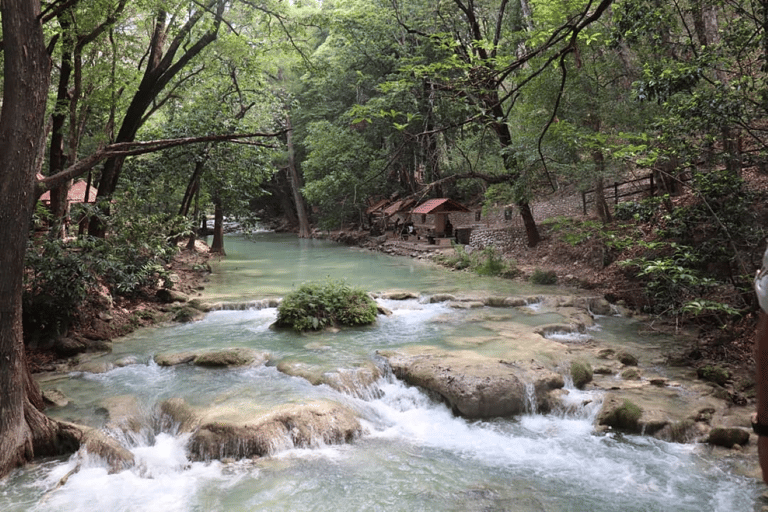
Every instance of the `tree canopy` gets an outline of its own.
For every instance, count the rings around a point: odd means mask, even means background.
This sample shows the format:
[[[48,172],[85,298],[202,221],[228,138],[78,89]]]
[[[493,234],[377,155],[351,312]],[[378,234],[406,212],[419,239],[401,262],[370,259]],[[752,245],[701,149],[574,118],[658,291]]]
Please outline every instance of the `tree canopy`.
[[[0,61],[3,65],[0,134],[0,218],[4,275],[0,285],[0,347],[0,374],[17,384],[0,409],[15,411],[12,422],[0,421],[0,439],[11,429],[21,441],[1,453],[0,474],[23,458],[30,441],[19,407],[35,406],[34,390],[18,384],[23,375],[21,317],[24,265],[35,198],[50,189],[50,241],[74,237],[78,252],[97,247],[122,220],[145,214],[159,240],[169,241],[195,231],[202,219],[214,216],[214,248],[223,251],[221,232],[224,216],[249,221],[260,213],[284,216],[301,236],[310,236],[312,228],[368,227],[365,212],[374,200],[449,198],[481,206],[515,207],[532,247],[542,238],[531,205],[555,191],[595,189],[595,212],[606,225],[615,216],[647,215],[643,207],[611,209],[602,195],[604,183],[653,172],[665,195],[650,206],[665,238],[632,262],[663,311],[684,311],[692,297],[725,283],[742,292],[736,309],[746,308],[753,249],[763,244],[764,234],[741,179],[744,169],[768,170],[766,123],[768,111],[768,10],[763,2],[740,0],[575,0],[322,0],[204,0],[191,2],[175,0],[5,0],[1,5]],[[96,206],[69,212],[68,191],[73,179],[82,179],[97,189]],[[129,293],[154,262],[144,259],[145,269],[123,270],[112,293]],[[685,186],[694,193],[697,205],[676,205],[672,199]],[[53,249],[36,246],[33,261]]]

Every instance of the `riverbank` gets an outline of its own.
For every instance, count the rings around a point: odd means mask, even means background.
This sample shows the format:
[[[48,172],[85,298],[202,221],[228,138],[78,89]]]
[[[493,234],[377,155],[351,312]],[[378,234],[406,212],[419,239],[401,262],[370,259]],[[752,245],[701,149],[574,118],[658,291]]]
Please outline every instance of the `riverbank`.
[[[185,304],[201,296],[210,270],[209,261],[211,257],[207,244],[198,239],[193,250],[186,248],[186,243],[180,244],[180,251],[164,266],[172,282],[173,296],[162,293],[160,288],[142,290],[137,296],[112,298],[106,290],[91,297],[79,308],[78,313],[67,334],[40,347],[27,348],[26,352],[28,365],[33,373],[57,370],[69,364],[76,364],[79,354],[110,351],[112,340],[129,334],[142,327],[146,327],[176,320]]]
[[[716,367],[723,370],[728,377],[723,383],[725,398],[735,405],[753,405],[755,398],[754,376],[755,372],[753,349],[757,315],[753,312],[721,329],[715,326],[686,324],[675,318],[646,317],[640,313],[647,300],[644,291],[646,284],[635,276],[630,269],[617,263],[622,258],[607,254],[604,244],[597,239],[592,239],[575,246],[563,241],[546,224],[540,226],[541,242],[534,248],[519,246],[502,254],[502,258],[518,269],[512,280],[523,282],[529,281],[533,273],[550,272],[557,276],[556,286],[592,294],[605,298],[609,302],[623,307],[632,314],[645,319],[648,332],[673,337],[680,340],[676,348],[668,353],[666,364],[698,370],[709,367]],[[454,254],[454,248],[398,240],[390,237],[372,237],[365,231],[341,230],[317,235],[337,242],[394,255],[438,262],[439,258]]]

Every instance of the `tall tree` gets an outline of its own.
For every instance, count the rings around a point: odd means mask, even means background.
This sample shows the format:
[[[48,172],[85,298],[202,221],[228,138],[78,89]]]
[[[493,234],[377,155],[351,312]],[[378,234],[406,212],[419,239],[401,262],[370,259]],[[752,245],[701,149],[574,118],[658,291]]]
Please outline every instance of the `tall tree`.
[[[47,418],[37,409],[41,404],[39,391],[29,375],[24,354],[21,313],[24,260],[32,212],[35,171],[42,147],[40,134],[44,132],[45,112],[50,74],[50,59],[44,43],[42,27],[39,18],[40,10],[39,0],[3,0],[0,9],[4,42],[3,104],[0,113],[0,195],[4,198],[0,205],[0,236],[3,242],[0,252],[0,265],[4,269],[0,276],[0,387],[3,391],[0,395],[0,475],[30,459],[35,453],[39,429],[47,425]]]
[[[161,94],[174,78],[204,49],[217,38],[227,1],[223,0],[207,0],[195,6],[187,16],[179,17],[168,11],[165,5],[159,5],[153,19],[153,27],[143,76],[125,113],[115,141],[121,143],[135,140],[138,130],[147,119],[148,109],[155,104],[150,113],[155,111],[159,104],[164,103]],[[102,200],[109,200],[116,189],[124,161],[124,156],[118,155],[105,160],[101,173],[97,197]],[[95,216],[89,229],[92,234],[103,236],[105,227]],[[210,25],[196,38],[193,29],[203,23],[208,13],[214,13]],[[187,20],[178,28],[175,22],[179,19]]]

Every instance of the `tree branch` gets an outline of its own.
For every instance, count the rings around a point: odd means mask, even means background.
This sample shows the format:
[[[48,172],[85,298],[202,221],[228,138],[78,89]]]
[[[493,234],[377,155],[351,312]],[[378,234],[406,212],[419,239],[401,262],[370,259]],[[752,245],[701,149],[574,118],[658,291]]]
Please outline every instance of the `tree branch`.
[[[274,138],[284,135],[285,131],[270,133],[255,133],[212,135],[171,139],[166,139],[147,141],[139,141],[115,143],[103,146],[88,157],[80,160],[59,173],[45,178],[37,182],[37,192],[38,196],[47,190],[55,188],[68,180],[81,176],[100,162],[114,156],[133,156],[155,152],[174,147],[185,145],[208,142],[223,142],[246,143],[237,139],[248,139],[257,137]],[[270,144],[252,141],[247,141],[249,145],[271,148],[275,146]]]

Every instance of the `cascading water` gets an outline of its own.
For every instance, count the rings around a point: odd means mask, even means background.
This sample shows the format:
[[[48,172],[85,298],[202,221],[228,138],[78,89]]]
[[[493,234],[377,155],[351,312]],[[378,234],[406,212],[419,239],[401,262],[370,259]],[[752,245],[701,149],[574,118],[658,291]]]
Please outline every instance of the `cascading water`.
[[[378,362],[374,351],[421,344],[450,349],[479,345],[493,355],[499,324],[552,322],[535,314],[513,310],[464,310],[413,300],[380,302],[393,313],[372,327],[305,336],[269,329],[277,314],[273,308],[214,311],[198,323],[140,331],[118,344],[106,359],[114,362],[131,356],[138,362],[99,374],[78,372],[44,384],[62,389],[73,404],[50,413],[58,417],[109,429],[134,455],[138,463],[132,469],[110,474],[102,460],[84,454],[41,462],[17,471],[0,483],[0,511],[158,511],[347,510],[676,511],[711,511],[759,510],[757,499],[761,488],[755,481],[732,474],[700,446],[668,443],[647,437],[595,432],[594,421],[603,395],[567,386],[561,405],[548,414],[537,414],[533,398],[527,414],[510,419],[468,420],[454,416],[449,408],[418,388],[408,386],[388,373],[373,383],[355,378],[355,369],[365,363]],[[286,403],[319,399],[336,401],[358,412],[365,432],[350,444],[327,446],[318,440],[311,448],[295,448],[288,438],[276,444],[273,456],[256,459],[197,462],[190,459],[187,449],[188,434],[179,434],[177,427],[157,415],[157,403],[179,396],[194,406],[256,404],[265,410]],[[335,372],[346,386],[313,385],[305,378],[288,376],[273,365],[217,371],[190,366],[160,367],[152,361],[155,354],[217,347],[249,347],[270,352],[273,361],[294,363],[322,375]],[[424,290],[455,291],[454,274],[425,268],[414,270],[410,261],[393,259],[387,263],[387,276],[374,275],[385,287]],[[128,433],[104,414],[116,403],[136,403],[138,427]],[[472,278],[466,287],[500,286],[497,282]],[[381,256],[346,251],[342,257],[356,260]],[[328,245],[333,256],[323,253],[329,265],[342,254],[337,247]],[[341,259],[337,266],[361,265]],[[370,268],[382,271],[380,262]],[[267,237],[269,248],[276,239]]]

